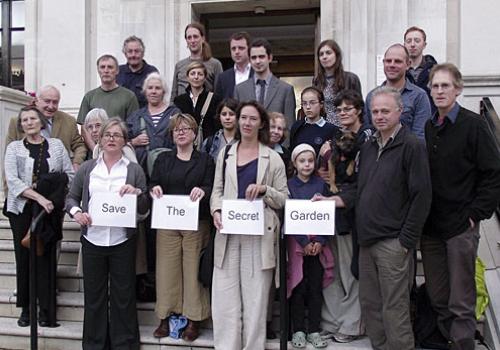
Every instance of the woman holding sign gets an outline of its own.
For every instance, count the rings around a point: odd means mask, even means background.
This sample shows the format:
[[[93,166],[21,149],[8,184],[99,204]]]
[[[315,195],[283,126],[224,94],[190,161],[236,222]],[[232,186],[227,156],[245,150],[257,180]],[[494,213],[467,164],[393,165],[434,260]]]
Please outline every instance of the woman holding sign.
[[[210,316],[209,292],[198,280],[198,270],[201,250],[207,245],[210,231],[210,222],[209,199],[211,194],[215,167],[212,158],[206,153],[201,153],[194,149],[194,142],[198,128],[196,121],[190,114],[177,114],[171,120],[169,130],[177,149],[159,155],[155,163],[150,183],[152,197],[160,198],[164,194],[189,196],[191,201],[199,201],[198,221],[198,231],[192,231],[177,229],[157,229],[156,275],[156,288],[157,298],[155,311],[161,322],[153,334],[156,338],[167,337],[171,331],[177,333],[175,329],[169,330],[169,317],[173,314],[181,314],[188,319],[188,324],[182,335],[183,339],[187,341],[194,341],[199,335],[199,323]],[[181,214],[181,208],[173,209],[169,208],[164,215],[171,215],[172,224],[180,219],[174,217]]]
[[[127,194],[137,196],[137,215],[143,217],[148,213],[149,205],[145,176],[141,166],[128,160],[121,151],[127,142],[127,130],[123,121],[118,116],[108,120],[102,128],[99,141],[102,152],[97,159],[89,160],[82,164],[76,175],[67,198],[66,210],[82,228],[82,245],[84,292],[84,309],[83,348],[116,348],[139,349],[140,344],[135,295],[136,227],[106,226],[92,225],[93,218],[89,213],[95,209],[93,205],[102,194],[107,194],[111,200],[113,195],[123,196]],[[104,203],[96,212],[100,210],[100,214],[109,216],[113,212],[126,212],[125,206],[118,207],[112,204]]]
[[[269,139],[269,117],[265,110],[255,101],[241,103],[237,111],[237,115],[239,128],[236,137],[239,141],[219,154],[217,163],[211,202],[211,210],[215,226],[219,231],[223,229],[222,214],[223,200],[245,199],[249,201],[260,199],[264,202],[264,224],[263,235],[223,234],[218,231],[215,238],[214,269],[212,291],[212,311],[214,335],[214,344],[216,349],[264,349],[266,333],[266,317],[269,291],[277,259],[277,240],[280,227],[280,223],[275,210],[283,208],[287,195],[287,183],[285,167],[279,155],[268,147]],[[235,213],[242,218],[252,218],[244,213]],[[242,221],[240,226],[245,226],[246,222]]]

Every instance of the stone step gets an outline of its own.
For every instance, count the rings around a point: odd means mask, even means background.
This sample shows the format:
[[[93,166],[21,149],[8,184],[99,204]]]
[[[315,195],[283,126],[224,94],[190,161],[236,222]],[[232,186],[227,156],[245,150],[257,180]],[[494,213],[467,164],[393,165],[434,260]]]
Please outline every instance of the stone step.
[[[78,256],[79,250],[81,245],[80,242],[70,241],[61,241],[61,250],[58,262],[58,264],[63,265],[72,265],[76,266],[78,261]],[[0,263],[15,263],[15,255],[14,250],[13,241],[11,240],[0,239]]]
[[[63,241],[71,241],[80,242],[80,226],[70,219],[68,219],[72,221],[64,221],[63,226]],[[8,220],[0,220],[0,240],[12,240],[12,232]]]
[[[41,350],[63,350],[81,349],[82,322],[60,321],[60,327],[54,328],[38,328],[39,339],[38,340],[38,348]],[[141,350],[178,350],[183,349],[200,350],[213,349],[213,337],[212,330],[208,329],[202,330],[200,337],[192,343],[188,343],[182,340],[171,339],[169,337],[157,339],[152,336],[155,326],[140,325]],[[28,349],[30,345],[30,331],[29,327],[23,328],[18,327],[16,318],[0,317],[0,343],[2,348],[11,349]],[[351,343],[343,344],[330,342],[326,350],[343,349],[348,350],[361,349],[371,349],[368,339],[365,337]],[[278,340],[271,340],[266,343],[266,349],[271,350],[280,348]],[[309,343],[307,349],[308,350],[314,349]],[[289,342],[288,349],[293,349]]]

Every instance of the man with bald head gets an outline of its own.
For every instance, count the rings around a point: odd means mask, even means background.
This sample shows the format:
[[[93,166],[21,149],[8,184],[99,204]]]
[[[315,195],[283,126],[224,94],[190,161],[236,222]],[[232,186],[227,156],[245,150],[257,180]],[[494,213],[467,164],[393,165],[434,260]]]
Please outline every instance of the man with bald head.
[[[394,88],[400,92],[403,103],[403,109],[400,119],[401,123],[406,126],[420,139],[424,140],[424,127],[426,122],[431,116],[431,107],[429,99],[426,92],[408,80],[406,73],[410,65],[410,56],[406,47],[400,44],[393,44],[386,50],[383,61],[384,71],[387,80],[380,85]],[[365,113],[368,123],[372,124],[372,116],[369,108],[371,100],[372,91],[367,95],[365,107]]]
[[[48,85],[41,88],[38,92],[34,102],[37,109],[45,116],[47,123],[47,127],[42,130],[42,135],[47,138],[57,138],[61,140],[72,160],[75,172],[86,158],[87,152],[86,147],[80,134],[79,134],[75,118],[68,114],[58,110],[60,99],[60,92],[55,86]],[[13,117],[10,121],[8,132],[6,139],[6,145],[15,140],[21,140],[25,135],[17,129],[16,123],[17,117]]]

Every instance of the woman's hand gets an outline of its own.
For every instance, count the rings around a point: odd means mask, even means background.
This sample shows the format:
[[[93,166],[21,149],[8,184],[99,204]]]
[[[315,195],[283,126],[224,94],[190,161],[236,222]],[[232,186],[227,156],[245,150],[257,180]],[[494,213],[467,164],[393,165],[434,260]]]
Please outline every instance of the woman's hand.
[[[150,193],[152,197],[161,198],[163,195],[163,191],[161,187],[162,186],[156,185],[158,186],[154,186],[151,190]]]
[[[145,146],[149,144],[149,138],[147,134],[145,133],[141,133],[136,137],[131,140],[132,145],[135,146]]]
[[[77,212],[77,213],[73,215],[73,218],[79,225],[84,226],[90,226],[92,222],[89,214],[88,213],[84,213],[80,211]]]
[[[198,187],[194,187],[191,191],[190,196],[190,200],[194,202],[195,201],[200,200],[205,196],[205,192],[200,188]]]
[[[218,210],[213,213],[213,222],[216,229],[220,231],[223,227],[222,225],[221,212]]]
[[[36,200],[39,205],[48,213],[50,214],[54,208],[52,201],[48,200],[48,199],[41,195],[36,199]]]
[[[245,199],[252,201],[258,197],[258,196],[263,194],[266,192],[267,188],[265,185],[251,184],[247,187],[245,194]]]
[[[126,184],[121,187],[119,191],[119,195],[122,196],[125,194],[134,194],[138,195],[141,194],[141,190],[129,184]]]

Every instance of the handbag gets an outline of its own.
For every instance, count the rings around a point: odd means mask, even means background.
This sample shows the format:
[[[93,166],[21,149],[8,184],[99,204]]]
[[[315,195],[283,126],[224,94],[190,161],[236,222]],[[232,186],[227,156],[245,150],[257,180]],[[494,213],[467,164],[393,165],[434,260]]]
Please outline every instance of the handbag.
[[[39,256],[43,256],[44,252],[44,246],[43,242],[39,237],[35,237],[36,247],[36,255]],[[26,234],[21,241],[21,245],[29,250],[30,248],[31,231],[29,229]]]
[[[210,104],[211,100],[213,96],[213,92],[208,92],[208,94],[201,111],[200,118],[200,122],[198,126],[198,131],[195,139],[194,142],[197,151],[201,151],[201,149],[203,141],[203,129],[202,127],[204,119]]]

